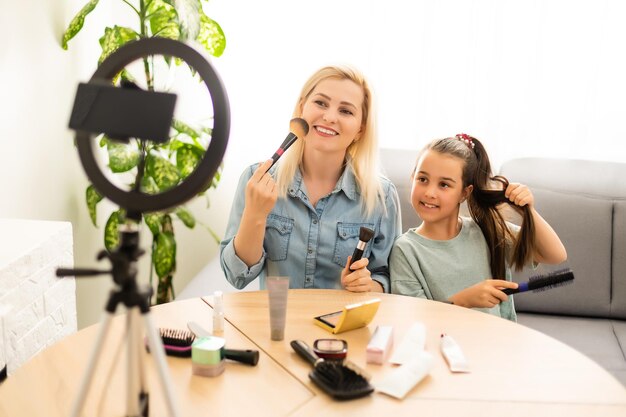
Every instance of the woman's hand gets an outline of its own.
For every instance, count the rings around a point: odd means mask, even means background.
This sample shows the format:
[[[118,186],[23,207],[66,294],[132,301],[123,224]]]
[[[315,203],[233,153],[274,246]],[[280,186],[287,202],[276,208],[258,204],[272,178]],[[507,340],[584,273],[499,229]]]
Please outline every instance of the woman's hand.
[[[249,268],[259,262],[262,257],[263,251],[263,242],[265,234],[266,219],[277,201],[278,190],[272,176],[266,172],[271,165],[272,159],[266,161],[258,167],[246,184],[245,193],[245,204],[237,233],[234,238],[233,243],[236,254]]]
[[[510,183],[507,187],[505,191],[505,196],[513,203],[518,206],[522,207],[528,205],[530,209],[534,207],[534,197],[530,189],[525,185],[518,183]]]
[[[267,171],[270,167],[273,161],[270,159],[260,165],[248,181],[246,186],[245,195],[245,211],[247,216],[265,219],[269,214],[277,201],[278,191],[276,184],[271,175]]]
[[[352,256],[349,256],[346,265],[341,274],[341,281],[342,285],[346,290],[354,292],[369,292],[367,291],[383,292],[382,286],[371,278],[371,274],[367,267],[369,260],[366,258],[362,258],[351,265],[350,264]]]
[[[508,299],[508,296],[500,290],[507,288],[514,289],[518,287],[517,283],[504,280],[488,279],[463,290],[453,295],[449,299],[453,304],[470,308],[478,307],[483,308],[490,308],[495,306]]]

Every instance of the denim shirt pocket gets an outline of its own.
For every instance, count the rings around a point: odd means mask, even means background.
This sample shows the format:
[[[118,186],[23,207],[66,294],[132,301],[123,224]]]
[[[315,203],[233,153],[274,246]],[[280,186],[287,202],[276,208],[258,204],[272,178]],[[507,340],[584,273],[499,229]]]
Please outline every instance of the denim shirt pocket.
[[[347,257],[352,255],[359,241],[360,228],[363,226],[374,230],[374,224],[370,223],[351,223],[337,222],[337,234],[335,248],[333,258],[333,262],[345,268],[346,265]],[[369,257],[371,250],[371,243],[368,243],[362,257]]]
[[[286,259],[287,255],[290,237],[293,230],[294,220],[286,217],[270,214],[267,219],[265,237],[265,248],[268,258],[272,261],[282,261]]]

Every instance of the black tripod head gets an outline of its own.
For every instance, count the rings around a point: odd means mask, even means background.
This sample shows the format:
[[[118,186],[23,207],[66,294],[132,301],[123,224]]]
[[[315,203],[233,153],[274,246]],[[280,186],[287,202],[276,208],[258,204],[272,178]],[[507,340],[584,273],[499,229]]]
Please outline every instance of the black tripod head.
[[[152,293],[152,288],[148,286],[140,289],[137,283],[137,260],[146,252],[139,248],[139,235],[137,223],[128,222],[119,229],[120,245],[112,252],[105,250],[100,251],[97,257],[98,261],[107,258],[111,264],[111,269],[105,270],[76,268],[78,269],[58,268],[56,272],[57,277],[71,276],[80,277],[110,274],[118,288],[112,291],[106,306],[106,310],[111,313],[115,311],[119,303],[123,303],[128,308],[136,306],[143,312],[147,311]]]

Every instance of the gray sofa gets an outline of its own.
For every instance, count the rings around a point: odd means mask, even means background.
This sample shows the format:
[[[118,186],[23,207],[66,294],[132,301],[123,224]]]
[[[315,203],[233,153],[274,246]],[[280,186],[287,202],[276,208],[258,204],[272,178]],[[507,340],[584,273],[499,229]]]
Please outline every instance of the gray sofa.
[[[571,268],[575,276],[574,284],[541,292],[515,295],[515,303],[519,323],[551,336],[567,344],[593,359],[626,385],[626,164],[605,162],[535,158],[508,160],[499,171],[512,182],[519,182],[528,185],[534,193],[537,209],[552,226],[561,238],[568,252],[568,261],[558,266],[541,266],[536,270],[525,270],[515,274],[516,282],[526,281],[528,277],[567,267]],[[416,226],[419,222],[410,203],[410,172],[418,152],[384,149],[381,154],[387,176],[396,184],[401,199],[403,230]]]
[[[626,386],[626,179],[626,164],[603,162],[528,158],[507,161],[499,172],[513,182],[521,182],[530,186],[535,196],[537,209],[559,234],[568,252],[568,260],[565,264],[548,268],[541,265],[537,271],[523,271],[515,276],[516,281],[524,281],[529,275],[544,273],[551,269],[570,267],[576,278],[573,284],[539,293],[527,293],[514,296],[519,323],[549,335],[571,346],[596,361]],[[381,156],[385,174],[395,183],[400,195],[403,231],[420,223],[410,203],[411,170],[414,165],[417,152],[397,149],[382,149]],[[190,283],[179,295],[179,299],[209,294],[214,290],[235,291],[224,279],[217,259],[213,259]],[[258,289],[254,282],[246,290]]]

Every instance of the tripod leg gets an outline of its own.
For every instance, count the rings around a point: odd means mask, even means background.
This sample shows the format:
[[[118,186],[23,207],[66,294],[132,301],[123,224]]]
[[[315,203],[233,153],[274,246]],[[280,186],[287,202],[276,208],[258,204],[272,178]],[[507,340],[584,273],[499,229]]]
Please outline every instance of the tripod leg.
[[[139,394],[138,399],[142,416],[148,417],[150,401],[148,394],[148,383],[146,379],[146,367],[145,360],[146,351],[144,347],[145,343],[142,337],[143,333],[140,323],[140,313],[139,309],[133,309],[134,313],[134,327],[136,335],[137,343],[134,345],[137,352],[137,366],[138,370],[137,374],[139,377],[138,384],[139,382],[138,391]]]
[[[127,375],[126,416],[140,416],[139,393],[140,393],[139,374],[140,369],[139,360],[138,349],[140,342],[138,335],[138,325],[136,309],[132,308],[126,312],[127,344]]]
[[[180,414],[177,405],[174,400],[173,391],[173,387],[168,370],[163,346],[161,338],[153,325],[149,311],[143,313],[145,327],[151,354],[154,358],[162,388],[166,399],[166,403],[170,417],[178,417]]]
[[[108,333],[110,328],[113,313],[106,313],[103,317],[100,326],[99,332],[86,369],[85,373],[81,382],[79,394],[75,401],[70,415],[73,417],[79,417],[80,413],[82,410],[93,379],[95,369],[106,339]]]

